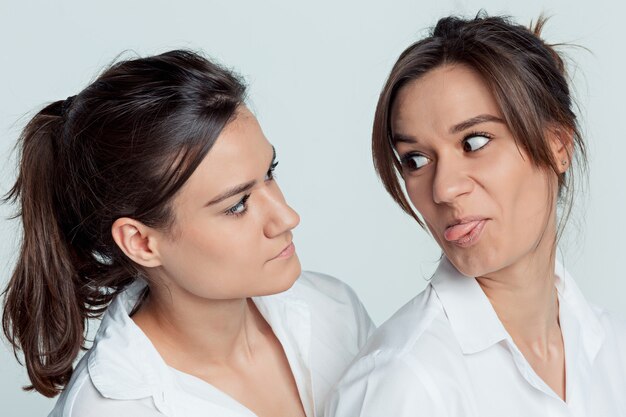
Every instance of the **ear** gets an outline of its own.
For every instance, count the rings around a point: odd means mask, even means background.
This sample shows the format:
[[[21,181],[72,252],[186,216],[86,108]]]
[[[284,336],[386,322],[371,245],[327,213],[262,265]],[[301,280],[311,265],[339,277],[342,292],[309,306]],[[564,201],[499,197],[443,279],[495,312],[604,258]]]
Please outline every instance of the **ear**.
[[[549,138],[552,155],[557,165],[557,169],[560,174],[565,173],[571,164],[571,160],[574,146],[573,132],[571,129],[558,126],[554,126],[548,130],[548,138]]]
[[[111,230],[112,236],[115,242],[122,251],[134,262],[145,267],[155,267],[161,265],[161,260],[157,248],[158,233],[152,229],[137,221],[129,218],[124,217],[116,220],[113,224]]]

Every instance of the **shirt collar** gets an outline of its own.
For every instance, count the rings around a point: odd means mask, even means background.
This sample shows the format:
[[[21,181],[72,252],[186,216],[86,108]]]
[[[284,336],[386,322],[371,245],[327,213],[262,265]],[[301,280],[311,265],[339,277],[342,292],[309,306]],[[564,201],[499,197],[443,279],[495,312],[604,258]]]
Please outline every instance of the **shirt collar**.
[[[316,416],[316,409],[313,395],[312,378],[310,366],[311,360],[311,311],[309,305],[301,295],[302,287],[297,280],[293,287],[283,293],[260,297],[253,297],[253,301],[261,314],[270,325],[275,335],[281,343],[296,382],[298,392],[307,416]]]
[[[590,364],[592,363],[600,349],[605,338],[605,332],[598,314],[585,298],[573,279],[561,263],[557,261],[555,266],[556,286],[559,296],[560,323],[564,334],[568,333],[579,340],[572,341],[581,347]]]
[[[441,261],[435,273],[431,284],[440,300],[456,337],[464,354],[472,354],[483,350],[507,338],[508,334],[496,314],[491,304],[475,279],[462,274],[444,257]]]
[[[89,373],[94,385],[104,397],[123,400],[131,400],[152,397],[157,408],[165,415],[172,415],[171,408],[166,399],[177,397],[167,393],[176,387],[176,378],[148,338],[129,316],[146,285],[145,281],[137,280],[121,293],[117,295],[105,313],[95,338],[88,360]],[[304,405],[313,416],[314,408],[310,384],[309,354],[310,340],[310,313],[308,304],[299,297],[300,286],[297,280],[292,288],[280,294],[253,298],[255,304],[263,316],[270,325],[283,346],[291,366],[305,370],[309,380],[298,380],[298,385]],[[302,378],[298,372],[293,374]]]
[[[141,280],[137,280],[121,293],[117,295],[108,308],[102,320],[94,341],[94,345],[89,353],[88,364],[89,373],[94,385],[103,396],[107,398],[125,400],[131,400],[149,397],[154,397],[156,406],[165,414],[169,414],[159,406],[163,397],[166,387],[171,387],[173,383],[166,364],[148,338],[132,320],[129,316],[146,284]]]
[[[498,317],[490,302],[475,278],[463,275],[444,257],[435,273],[431,284],[441,302],[446,315],[464,354],[472,354],[484,350],[501,341],[511,339]],[[556,286],[559,296],[561,325],[565,325],[582,340],[584,352],[591,363],[601,347],[604,337],[604,331],[597,315],[584,297],[572,278],[559,261],[555,263]]]

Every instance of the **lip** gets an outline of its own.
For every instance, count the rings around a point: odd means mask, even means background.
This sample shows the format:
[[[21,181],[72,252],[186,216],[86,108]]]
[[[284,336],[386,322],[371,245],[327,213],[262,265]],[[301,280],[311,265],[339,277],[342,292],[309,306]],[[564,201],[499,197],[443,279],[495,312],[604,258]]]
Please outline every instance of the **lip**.
[[[488,219],[480,216],[471,216],[458,219],[456,220],[445,229],[443,237],[447,241],[464,248],[471,246],[478,242],[485,225]]]
[[[293,242],[290,242],[280,253],[271,259],[270,260],[284,259],[289,258],[295,253],[295,246]]]

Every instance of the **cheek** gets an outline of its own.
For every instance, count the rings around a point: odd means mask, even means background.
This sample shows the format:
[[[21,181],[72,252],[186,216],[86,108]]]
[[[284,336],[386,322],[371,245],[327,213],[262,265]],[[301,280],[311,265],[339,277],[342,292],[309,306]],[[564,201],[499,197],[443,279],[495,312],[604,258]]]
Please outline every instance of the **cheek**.
[[[408,176],[404,178],[406,191],[410,201],[418,212],[424,219],[426,223],[431,222],[432,216],[437,214],[436,213],[435,205],[433,201],[432,184],[432,180],[425,175],[422,175],[418,177],[414,177]]]
[[[519,227],[520,233],[527,232],[525,233],[536,234],[542,231],[549,220],[552,210],[553,205],[551,187],[548,179],[546,175],[534,169],[525,173],[523,180],[518,182],[517,187],[512,195],[510,211],[512,214],[512,219]]]
[[[538,220],[545,221],[549,205],[550,188],[547,182],[548,178],[544,172],[534,166],[530,161],[528,156],[520,151],[512,140],[495,142],[493,148],[488,150],[488,160],[476,159],[480,166],[472,170],[475,174],[475,180],[478,186],[477,188],[485,193],[487,201],[491,200],[495,205],[501,216],[523,228],[530,223],[534,223]]]
[[[194,226],[186,227],[180,230],[178,239],[171,244],[165,253],[163,265],[169,279],[194,294],[208,298],[226,298],[241,295],[248,285],[244,280],[248,277],[257,275],[263,264],[260,251],[258,234],[252,233],[259,228],[249,224],[243,225],[246,221],[244,217],[223,219],[218,222],[196,222]]]
[[[553,190],[547,175],[527,162],[511,161],[507,170],[502,171],[497,182],[493,181],[493,199],[499,207],[500,216],[502,220],[501,239],[499,246],[503,248],[508,247],[511,256],[533,250],[539,243],[541,238],[545,236],[546,228],[553,224],[553,208],[554,204],[552,196]]]
[[[253,218],[253,214],[247,213],[240,217],[227,219],[213,226],[209,236],[200,230],[195,239],[198,246],[211,262],[219,269],[236,269],[243,270],[251,266],[259,266],[263,247],[262,248],[263,232],[262,227],[257,220]]]

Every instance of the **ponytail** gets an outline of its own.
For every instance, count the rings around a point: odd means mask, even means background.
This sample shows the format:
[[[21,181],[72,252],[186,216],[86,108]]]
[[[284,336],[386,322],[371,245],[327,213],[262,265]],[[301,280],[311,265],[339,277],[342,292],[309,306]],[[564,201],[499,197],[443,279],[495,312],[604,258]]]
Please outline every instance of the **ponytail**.
[[[63,100],[48,105],[28,123],[20,138],[20,158],[18,179],[4,200],[18,203],[20,208],[18,215],[23,222],[23,234],[18,261],[5,292],[5,301],[2,319],[3,330],[13,347],[15,355],[21,350],[31,383],[25,390],[35,389],[47,397],[54,397],[71,378],[73,362],[83,344],[86,321],[85,303],[77,288],[78,276],[72,258],[72,250],[60,227],[57,188],[63,185],[63,178],[59,176],[59,159],[62,155],[64,121],[61,112]]]
[[[130,217],[151,227],[167,231],[175,219],[170,202],[207,154],[222,130],[232,119],[245,96],[245,86],[237,75],[191,51],[175,50],[159,55],[122,61],[111,66],[76,96],[50,104],[29,121],[20,138],[19,147],[21,152],[18,179],[4,200],[18,204],[23,225],[23,235],[18,262],[6,289],[2,322],[4,332],[13,347],[16,358],[22,352],[31,383],[27,390],[36,390],[49,398],[58,394],[71,379],[74,361],[84,344],[87,320],[101,316],[113,298],[139,276],[148,279],[148,273],[125,256],[112,238],[111,227],[116,218]]]

